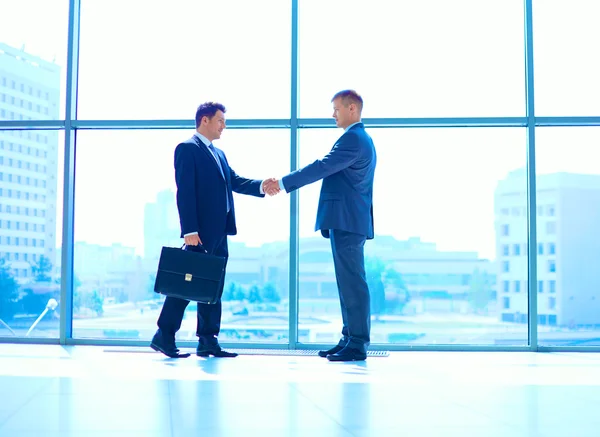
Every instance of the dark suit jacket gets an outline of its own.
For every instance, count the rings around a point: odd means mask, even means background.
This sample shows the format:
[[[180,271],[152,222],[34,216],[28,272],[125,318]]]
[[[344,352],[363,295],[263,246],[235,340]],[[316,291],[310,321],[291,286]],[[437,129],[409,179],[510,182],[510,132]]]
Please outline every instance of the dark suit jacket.
[[[177,199],[181,228],[181,237],[188,233],[197,232],[205,246],[221,238],[225,235],[235,235],[237,231],[235,219],[235,212],[232,191],[259,197],[265,197],[260,192],[260,185],[262,181],[249,179],[238,176],[229,165],[224,153],[219,149],[215,148],[221,163],[225,177],[223,178],[215,160],[206,146],[198,137],[194,136],[176,147],[174,160],[177,189]],[[227,215],[227,199],[229,199],[230,211]]]
[[[287,192],[293,191],[323,178],[318,208],[315,230],[321,230],[324,237],[329,237],[329,229],[337,229],[364,235],[369,239],[374,238],[373,209],[373,186],[376,163],[376,153],[372,139],[366,132],[363,123],[359,123],[353,126],[338,139],[329,153],[322,159],[316,161],[284,177],[282,181]]]

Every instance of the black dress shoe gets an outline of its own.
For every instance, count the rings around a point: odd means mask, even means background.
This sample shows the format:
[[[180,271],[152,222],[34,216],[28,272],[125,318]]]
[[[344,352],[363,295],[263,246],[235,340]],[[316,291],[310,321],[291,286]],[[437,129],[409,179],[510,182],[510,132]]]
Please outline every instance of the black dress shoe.
[[[330,361],[342,362],[353,361],[364,361],[367,357],[366,352],[362,352],[356,348],[346,347],[334,354],[328,355],[327,358]]]
[[[167,340],[159,329],[155,334],[151,342],[150,346],[153,350],[161,352],[167,356],[171,358],[186,358],[191,355],[188,353],[180,353],[179,349],[176,348],[174,339]]]
[[[202,357],[207,357],[211,355],[215,357],[222,358],[231,358],[239,356],[235,353],[222,350],[220,345],[217,343],[207,343],[200,341],[196,351],[196,355]]]
[[[344,348],[344,346],[336,345],[336,346],[328,350],[324,351],[319,351],[318,354],[319,356],[324,358],[328,356],[329,355],[335,354],[340,351]]]

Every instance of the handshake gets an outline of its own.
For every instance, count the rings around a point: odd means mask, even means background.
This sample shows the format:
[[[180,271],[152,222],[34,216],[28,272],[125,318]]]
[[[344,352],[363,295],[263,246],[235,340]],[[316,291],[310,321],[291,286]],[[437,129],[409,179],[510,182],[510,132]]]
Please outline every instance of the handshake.
[[[270,196],[273,196],[279,193],[281,190],[279,183],[279,180],[274,178],[270,178],[264,180],[262,185],[264,193]]]

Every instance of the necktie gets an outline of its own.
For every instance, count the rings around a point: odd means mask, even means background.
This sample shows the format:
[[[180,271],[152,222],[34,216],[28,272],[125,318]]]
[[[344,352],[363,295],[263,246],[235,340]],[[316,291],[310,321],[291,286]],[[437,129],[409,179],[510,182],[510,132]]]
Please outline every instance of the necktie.
[[[220,171],[224,179],[225,179],[224,173],[221,164],[220,160],[212,143],[211,142],[208,146],[212,154],[215,159]],[[226,195],[227,207],[227,212],[231,211],[230,210],[230,203],[228,194]]]
[[[210,143],[209,146],[208,146],[218,166],[222,176],[225,178],[224,175],[220,160],[212,143]]]

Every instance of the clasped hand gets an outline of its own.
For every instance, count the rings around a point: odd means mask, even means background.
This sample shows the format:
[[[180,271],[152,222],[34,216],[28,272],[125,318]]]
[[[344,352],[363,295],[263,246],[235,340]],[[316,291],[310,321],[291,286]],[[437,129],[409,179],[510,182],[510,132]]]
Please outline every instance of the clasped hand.
[[[281,191],[278,180],[274,178],[272,178],[264,180],[263,185],[263,189],[264,193],[270,196],[273,196],[277,194]]]

